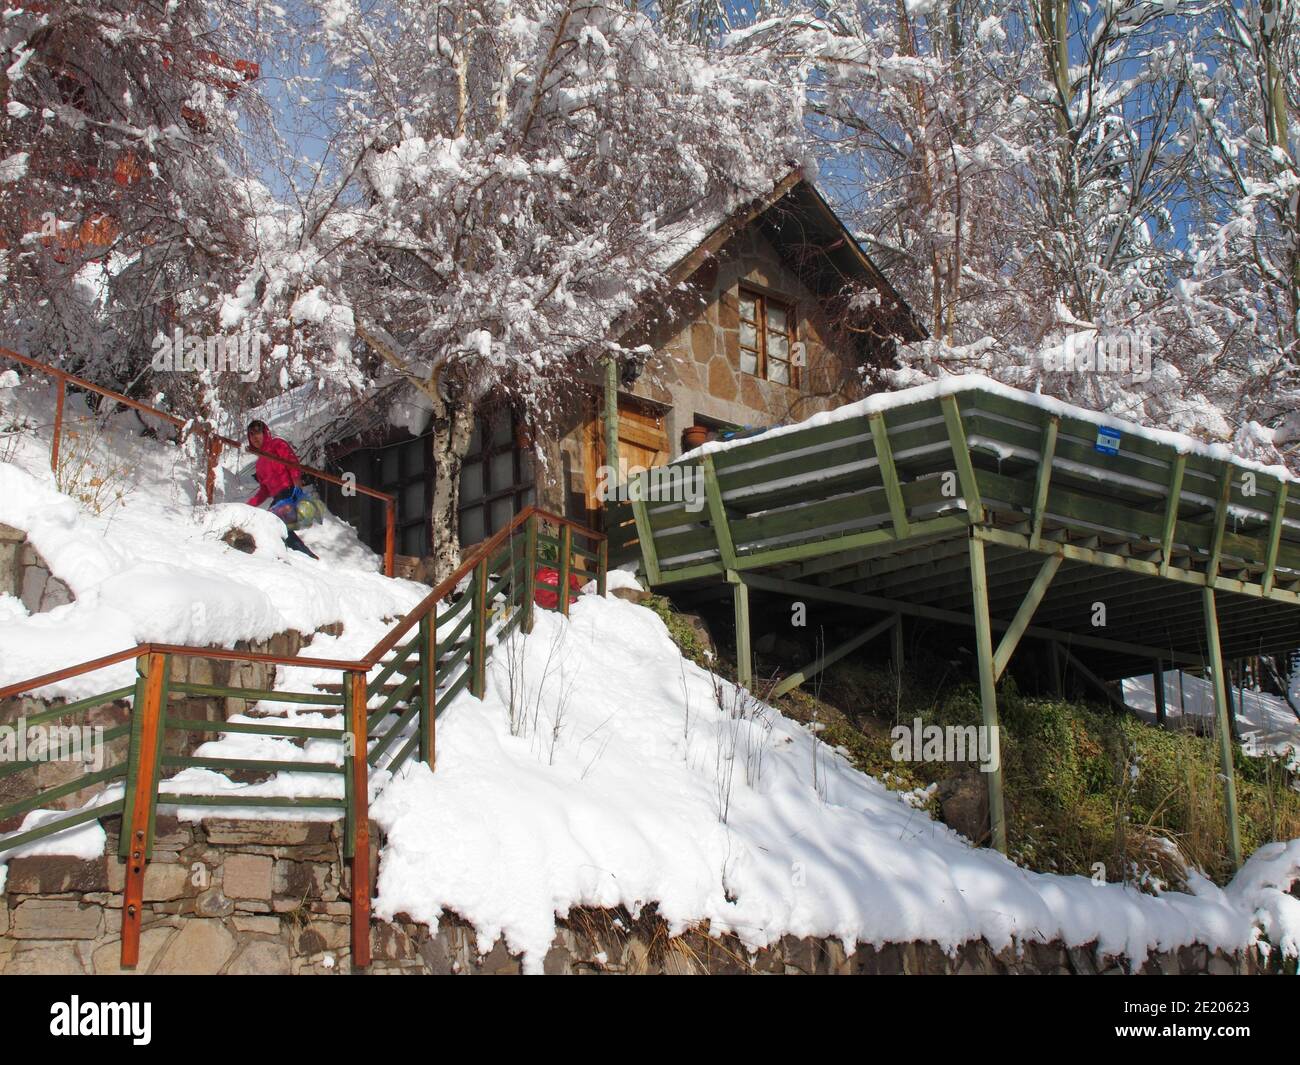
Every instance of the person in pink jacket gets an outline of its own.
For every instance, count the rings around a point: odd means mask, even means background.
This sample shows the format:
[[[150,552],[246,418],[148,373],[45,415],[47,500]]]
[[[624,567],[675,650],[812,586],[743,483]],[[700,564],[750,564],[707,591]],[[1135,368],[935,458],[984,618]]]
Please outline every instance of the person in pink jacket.
[[[259,454],[255,469],[255,478],[260,488],[247,501],[248,505],[257,507],[266,499],[271,499],[271,509],[275,511],[277,505],[290,499],[298,488],[302,473],[297,466],[285,465],[285,462],[299,464],[298,457],[288,442],[273,435],[262,420],[253,420],[247,427],[249,448]],[[293,530],[286,527],[286,545],[313,558],[318,558]]]

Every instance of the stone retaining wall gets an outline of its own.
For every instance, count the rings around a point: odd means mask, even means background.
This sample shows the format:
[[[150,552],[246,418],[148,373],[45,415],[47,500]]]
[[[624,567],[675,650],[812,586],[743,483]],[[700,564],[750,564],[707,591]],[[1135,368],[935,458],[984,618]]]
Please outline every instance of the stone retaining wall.
[[[350,880],[335,824],[217,819],[191,823],[159,815],[154,857],[145,877],[140,971],[161,974],[338,974],[350,971]],[[1027,944],[1019,954],[972,941],[951,957],[931,942],[862,946],[850,956],[838,941],[786,936],[771,947],[751,953],[733,936],[711,938],[704,927],[674,938],[652,908],[635,917],[625,911],[583,909],[561,920],[543,969],[551,974],[813,974],[1116,973],[1128,971],[1124,959],[1100,955],[1095,947],[1069,948],[1059,944]],[[92,861],[50,855],[12,859],[0,905],[0,973],[119,973],[123,864],[115,857],[119,819],[107,819],[108,856]],[[453,915],[445,915],[434,930],[406,919],[372,923],[373,973],[515,975],[522,967],[500,939],[481,956],[473,928]],[[1260,973],[1270,969],[1253,949],[1233,956],[1194,946],[1151,956],[1140,970],[1145,973]]]
[[[25,532],[0,522],[0,594],[10,594],[21,600],[29,613],[45,612],[73,601],[74,597],[67,584],[52,574],[42,557],[28,541]]]

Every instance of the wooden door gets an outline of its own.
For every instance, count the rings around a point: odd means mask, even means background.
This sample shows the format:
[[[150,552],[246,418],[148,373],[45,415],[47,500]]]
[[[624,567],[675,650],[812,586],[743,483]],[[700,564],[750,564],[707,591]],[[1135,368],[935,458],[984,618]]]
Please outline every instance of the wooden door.
[[[666,464],[671,458],[664,413],[620,395],[618,407],[618,441],[620,470],[625,471],[639,467],[648,469]],[[606,465],[604,419],[598,411],[586,424],[584,435],[584,457],[586,488],[586,503],[590,520],[594,520],[602,507],[598,494],[603,483],[599,475],[600,468]]]

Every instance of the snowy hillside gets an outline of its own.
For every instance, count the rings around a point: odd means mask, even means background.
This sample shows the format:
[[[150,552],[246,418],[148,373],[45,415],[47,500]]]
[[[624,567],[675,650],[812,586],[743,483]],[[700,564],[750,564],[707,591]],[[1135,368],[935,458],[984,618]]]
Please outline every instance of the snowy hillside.
[[[933,940],[948,948],[984,936],[996,949],[1017,941],[1091,942],[1140,962],[1147,952],[1195,942],[1235,951],[1260,934],[1290,953],[1300,950],[1300,901],[1284,893],[1300,870],[1300,841],[1262,848],[1227,890],[1193,874],[1190,894],[1146,895],[1121,885],[1027,872],[991,850],[978,849],[920,809],[920,797],[889,791],[795,723],[682,657],[655,613],[617,598],[583,594],[568,620],[539,610],[534,633],[501,643],[489,665],[486,699],[460,694],[439,717],[437,772],[412,762],[396,780],[375,772],[373,817],[388,839],[381,856],[376,913],[434,922],[445,909],[472,921],[485,948],[500,934],[537,971],[555,933],[555,917],[578,905],[643,907],[654,903],[675,931],[704,922],[757,948],[786,934],[838,936],[846,943]],[[44,433],[24,433],[0,471],[0,521],[24,529],[77,601],[31,617],[11,598],[0,613],[0,683],[25,678],[150,640],[219,645],[342,622],[341,636],[316,636],[304,654],[338,659],[362,653],[428,589],[383,578],[347,528],[334,522],[306,533],[322,562],[285,551],[277,520],[238,503],[195,505],[191,470],[171,447],[135,436],[134,418],[117,418],[92,444],[94,468],[127,470],[122,496],[99,510],[53,488]],[[286,773],[259,784],[237,784],[207,770],[187,769],[183,790],[247,794],[249,805],[222,814],[256,813],[256,796],[341,786],[336,778]],[[198,751],[243,757],[321,759],[325,752],[265,737],[228,735]],[[95,853],[104,833],[95,825],[41,842],[45,852]],[[3,392],[5,416],[44,417],[46,394],[28,386]],[[130,662],[45,692],[68,695],[98,691],[131,675]],[[299,690],[337,679],[337,674],[296,668],[279,673],[277,686]],[[263,703],[257,711],[338,728],[311,707]],[[253,532],[259,549],[249,556],[225,546],[219,535],[236,523]]]
[[[428,591],[421,585],[381,577],[378,558],[357,540],[352,528],[332,518],[302,534],[322,560],[313,560],[283,546],[284,526],[273,514],[244,505],[255,485],[241,482],[227,468],[219,497],[239,501],[207,506],[195,501],[203,486],[200,466],[177,447],[139,435],[140,422],[132,412],[120,412],[104,421],[90,418],[80,397],[70,396],[58,479],[66,491],[57,490],[49,465],[49,426],[54,397],[43,381],[15,385],[12,374],[0,394],[0,424],[29,427],[7,437],[9,452],[0,468],[0,521],[24,531],[49,568],[71,588],[76,601],[32,617],[13,596],[0,596],[0,684],[10,683],[150,641],[229,647],[239,640],[260,640],[290,629],[306,634],[336,622],[352,632],[370,625],[371,643],[382,630],[381,619],[402,615]],[[72,696],[97,692],[134,674],[131,662],[53,686],[43,694]],[[258,550],[248,555],[226,545],[220,537],[236,525],[255,537]]]

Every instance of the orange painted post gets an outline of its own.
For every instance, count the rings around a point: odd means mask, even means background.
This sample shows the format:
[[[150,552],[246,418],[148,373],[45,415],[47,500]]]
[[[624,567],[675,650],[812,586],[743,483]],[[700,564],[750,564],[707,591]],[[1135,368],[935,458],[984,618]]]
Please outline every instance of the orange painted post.
[[[56,407],[51,448],[51,470],[57,474],[60,449],[66,390],[66,382],[64,377],[58,376],[56,387]]]
[[[215,491],[216,471],[223,445],[220,437],[204,433],[207,437],[206,454],[206,468],[205,491],[206,500],[210,505],[215,503]]]
[[[351,864],[351,943],[353,968],[367,968],[371,962],[370,925],[371,904],[369,818],[368,813],[368,781],[367,740],[368,736],[366,672],[356,671],[349,674],[350,693],[348,725],[353,752],[351,760],[351,790],[354,809],[353,848]]]
[[[133,969],[138,962],[143,902],[143,885],[145,869],[153,845],[150,828],[157,784],[156,773],[162,742],[162,718],[168,667],[167,655],[151,653],[142,657],[143,685],[137,685],[137,692],[143,691],[143,700],[133,707],[128,776],[122,826],[126,864],[123,907],[120,962],[123,969]]]
[[[597,592],[599,596],[604,597],[607,589],[608,545],[606,538],[601,538],[597,543],[597,565],[598,569],[597,578]]]
[[[384,568],[385,576],[394,577],[395,548],[396,499],[388,499],[385,504],[386,522]]]
[[[564,523],[560,527],[559,605],[561,614],[568,616],[569,611],[569,585],[572,566],[572,532],[570,524]]]

